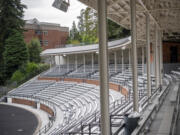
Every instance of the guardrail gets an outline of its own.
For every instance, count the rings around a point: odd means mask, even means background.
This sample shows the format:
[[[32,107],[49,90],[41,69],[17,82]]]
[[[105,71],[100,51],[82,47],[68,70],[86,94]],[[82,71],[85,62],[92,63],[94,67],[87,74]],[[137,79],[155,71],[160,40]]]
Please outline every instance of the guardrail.
[[[152,122],[155,117],[155,116],[162,104],[166,96],[169,91],[171,85],[171,81],[163,92],[162,90],[159,96],[158,95],[157,101],[154,101],[156,102],[152,104],[144,116],[139,122],[138,125],[139,125],[134,131],[132,134],[132,135],[145,134],[146,134],[147,130],[148,132],[149,126],[150,126]]]

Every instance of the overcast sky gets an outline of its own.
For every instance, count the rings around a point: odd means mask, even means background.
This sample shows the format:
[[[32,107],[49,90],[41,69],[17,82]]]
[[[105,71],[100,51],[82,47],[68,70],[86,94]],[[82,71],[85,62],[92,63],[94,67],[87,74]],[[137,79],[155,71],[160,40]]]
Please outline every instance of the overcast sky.
[[[72,25],[73,20],[75,20],[77,23],[77,16],[81,15],[80,14],[80,10],[84,8],[86,8],[86,6],[78,1],[79,0],[70,0],[70,6],[67,12],[66,13],[57,9],[53,7],[52,6],[52,2],[53,4],[54,0],[22,0],[22,3],[26,5],[27,7],[27,9],[25,9],[25,14],[24,19],[29,19],[36,18],[40,21],[47,22],[58,23],[62,26],[66,26],[71,27]]]

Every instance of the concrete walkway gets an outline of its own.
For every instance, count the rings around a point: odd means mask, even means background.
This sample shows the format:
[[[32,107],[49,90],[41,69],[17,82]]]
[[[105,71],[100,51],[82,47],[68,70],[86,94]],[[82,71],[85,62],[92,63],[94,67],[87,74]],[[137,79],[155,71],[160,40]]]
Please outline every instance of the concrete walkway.
[[[146,134],[149,135],[169,135],[171,128],[172,121],[173,117],[174,107],[171,102],[174,93],[174,91],[178,90],[179,84],[178,82],[174,83],[174,81],[171,86],[170,90],[165,99],[157,114],[150,127],[150,131]]]

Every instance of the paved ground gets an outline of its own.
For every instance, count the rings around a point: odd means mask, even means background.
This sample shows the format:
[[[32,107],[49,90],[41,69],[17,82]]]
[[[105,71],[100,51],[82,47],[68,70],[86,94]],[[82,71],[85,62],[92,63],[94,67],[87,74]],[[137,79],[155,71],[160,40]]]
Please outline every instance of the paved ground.
[[[147,133],[147,135],[168,135],[168,134],[170,131],[171,122],[172,118],[171,118],[173,114],[173,110],[172,106],[173,107],[171,103],[170,102],[170,98],[172,94],[172,90],[176,87],[178,87],[179,84],[177,83],[173,83],[171,87],[170,86],[170,90],[165,99],[165,100],[162,105],[155,118],[152,123],[151,127],[150,128],[150,132]]]
[[[32,113],[28,111],[21,108],[16,107],[7,105],[0,105],[0,135],[32,135],[35,131],[38,125],[38,121],[35,115]]]

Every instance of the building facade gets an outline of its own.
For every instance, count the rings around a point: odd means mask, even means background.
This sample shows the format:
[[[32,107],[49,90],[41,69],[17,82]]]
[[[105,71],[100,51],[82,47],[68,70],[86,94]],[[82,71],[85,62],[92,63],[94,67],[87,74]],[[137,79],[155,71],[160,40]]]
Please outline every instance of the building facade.
[[[41,44],[41,48],[42,46],[43,50],[48,49],[55,48],[59,48],[64,47],[69,34],[69,28],[67,27],[63,27],[59,25],[61,24],[49,23],[43,22],[39,22],[35,17],[34,19],[28,20],[26,22],[25,26],[24,39],[26,43],[28,43],[34,38],[38,38]]]

